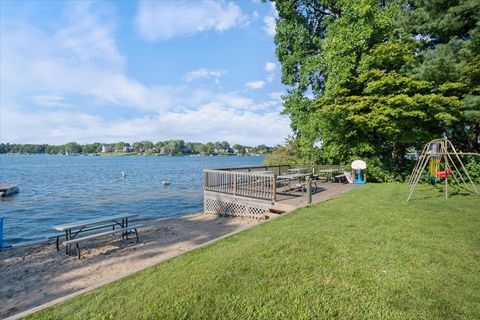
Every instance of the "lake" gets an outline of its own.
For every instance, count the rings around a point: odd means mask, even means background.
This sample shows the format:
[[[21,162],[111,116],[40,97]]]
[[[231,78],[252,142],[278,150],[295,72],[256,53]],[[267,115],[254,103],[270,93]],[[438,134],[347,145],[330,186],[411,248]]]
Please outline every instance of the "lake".
[[[20,184],[20,193],[12,197],[0,198],[0,217],[4,217],[4,245],[43,239],[54,232],[53,225],[80,220],[121,213],[137,213],[141,218],[156,217],[164,217],[198,212],[203,209],[203,169],[208,168],[252,166],[263,164],[264,157],[258,156],[247,156],[243,157],[225,156],[208,157],[190,156],[179,157],[155,156],[105,156],[9,155],[0,155],[0,183],[14,182]],[[161,185],[164,180],[170,181],[172,185],[166,186]],[[126,172],[126,177],[122,177],[122,171]]]

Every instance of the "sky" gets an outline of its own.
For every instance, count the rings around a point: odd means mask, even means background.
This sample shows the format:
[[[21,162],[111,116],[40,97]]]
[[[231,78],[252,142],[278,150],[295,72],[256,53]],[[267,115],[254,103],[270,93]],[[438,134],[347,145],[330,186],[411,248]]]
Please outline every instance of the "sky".
[[[275,54],[274,42],[276,10],[271,4],[253,0],[233,1],[196,0],[192,1],[101,1],[97,2],[77,1],[15,1],[1,0],[0,5],[0,141],[6,143],[37,143],[62,144],[71,141],[83,143],[102,142],[181,139],[192,142],[225,141],[247,145],[267,144],[272,145],[281,144],[290,133],[289,119],[282,114],[282,96],[287,88],[280,83],[281,69]]]

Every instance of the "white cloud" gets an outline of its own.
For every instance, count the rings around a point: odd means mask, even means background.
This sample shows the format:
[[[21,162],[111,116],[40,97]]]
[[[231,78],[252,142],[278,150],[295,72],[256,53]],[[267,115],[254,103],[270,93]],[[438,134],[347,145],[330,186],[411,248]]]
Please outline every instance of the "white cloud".
[[[254,103],[252,99],[244,97],[236,93],[222,93],[211,99],[210,101],[220,103],[234,109],[241,109],[246,110],[251,109],[251,107]]]
[[[210,70],[204,68],[196,70],[192,71],[191,71],[186,74],[185,73],[184,79],[188,82],[192,81],[196,79],[205,78],[215,78],[217,79],[226,73],[226,71]]]
[[[281,100],[282,98],[283,92],[272,92],[268,94],[269,97],[275,100]]]
[[[246,24],[247,18],[242,12],[239,6],[232,2],[217,1],[209,0],[203,0],[199,1],[144,1],[139,4],[136,20],[136,25],[141,35],[146,39],[150,41],[171,39],[169,38],[191,36],[198,33],[211,30],[222,32],[239,25]]]
[[[2,129],[2,141],[8,141],[20,143],[39,143],[62,144],[72,140],[84,143],[96,141],[111,142],[122,140],[130,142],[147,139],[155,141],[180,138],[191,141],[199,141],[203,142],[221,140],[249,145],[256,145],[264,143],[272,145],[280,143],[289,135],[289,119],[276,112],[270,112],[262,113],[232,109],[221,103],[208,103],[196,109],[189,109],[175,112],[171,111],[163,112],[153,115],[121,120],[106,122],[99,117],[77,112],[64,112],[60,111],[34,114],[23,112],[21,108],[9,106],[3,110],[0,122]],[[18,128],[28,128],[28,130],[18,130]]]
[[[125,58],[118,52],[113,35],[115,29],[115,25],[108,15],[102,13],[102,11],[96,8],[91,8],[91,3],[87,2],[74,2],[66,11],[64,15],[67,23],[66,27],[58,31],[56,35],[57,40],[67,49],[69,49],[82,63],[100,63],[104,66],[124,66]]]
[[[272,62],[266,62],[264,66],[264,68],[267,72],[271,72],[275,71],[276,67],[276,64]]]
[[[254,81],[246,83],[245,86],[246,86],[251,89],[260,89],[264,87],[265,83],[265,82],[261,80],[256,80],[258,81]]]
[[[8,98],[12,99],[25,96],[35,92],[33,96],[52,95],[66,96],[71,95],[80,95],[94,98],[97,102],[104,103],[135,106],[140,109],[155,109],[167,107],[175,90],[168,86],[146,86],[136,80],[126,76],[125,67],[126,61],[119,52],[114,40],[113,30],[107,18],[99,22],[99,16],[91,11],[83,2],[74,2],[67,11],[66,25],[55,32],[49,33],[26,24],[18,23],[8,23],[2,31],[8,29],[8,37],[2,35],[2,45],[0,49],[0,83],[2,94],[2,102]]]
[[[267,35],[271,36],[275,36],[276,32],[276,20],[274,17],[270,16],[265,16],[263,20],[264,22],[264,26],[263,28]]]
[[[233,143],[270,144],[281,143],[290,131],[288,119],[278,113],[281,107],[277,100],[256,101],[237,92],[215,92],[193,86],[188,82],[182,86],[159,85],[147,85],[127,74],[127,59],[120,52],[115,41],[115,24],[106,16],[100,17],[98,12],[82,2],[74,2],[65,14],[66,20],[58,21],[59,30],[49,32],[47,28],[38,28],[14,19],[2,23],[0,54],[0,137],[3,142],[28,143],[63,143],[74,140],[82,143],[98,141],[139,140],[147,139],[156,140],[179,138],[204,141],[215,140],[228,140]],[[224,71],[201,69],[190,74],[188,80],[205,76],[218,79]],[[253,81],[250,86],[260,88],[265,85],[265,81]],[[115,115],[113,119],[97,109],[105,108],[105,113]],[[268,129],[261,128],[263,123],[269,123]],[[8,37],[4,36],[8,30]]]
[[[73,105],[68,103],[66,98],[62,96],[48,95],[38,95],[32,97],[32,100],[35,104],[46,107],[63,108],[71,108],[75,107]]]
[[[263,20],[264,24],[263,28],[267,35],[274,37],[276,33],[276,20],[278,17],[278,11],[276,10],[275,3],[272,2],[271,5],[270,15],[265,16]]]

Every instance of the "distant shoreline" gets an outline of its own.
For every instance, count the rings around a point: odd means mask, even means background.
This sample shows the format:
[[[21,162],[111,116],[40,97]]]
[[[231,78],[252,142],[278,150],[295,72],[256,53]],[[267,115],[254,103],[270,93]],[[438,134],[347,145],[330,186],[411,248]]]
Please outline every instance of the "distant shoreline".
[[[220,156],[233,157],[253,157],[266,156],[263,154],[217,154],[207,155],[193,154],[177,155],[159,154],[155,154],[147,153],[149,154],[137,153],[123,153],[117,154],[109,153],[101,154],[103,153],[95,154],[71,154],[67,155],[63,154],[34,153],[0,153],[0,155],[13,156],[29,155],[42,156],[48,156],[71,157],[81,156],[92,157],[96,156],[101,157],[118,157],[141,156],[148,156],[171,157],[216,157]]]

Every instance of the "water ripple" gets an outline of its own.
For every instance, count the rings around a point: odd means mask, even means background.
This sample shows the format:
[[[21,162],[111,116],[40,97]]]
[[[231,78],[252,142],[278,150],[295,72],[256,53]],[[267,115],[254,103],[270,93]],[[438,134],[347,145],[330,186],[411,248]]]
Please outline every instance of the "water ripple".
[[[160,217],[184,214],[201,211],[203,203],[202,191],[203,183],[202,170],[206,168],[260,165],[263,161],[263,157],[146,157],[140,156],[118,157],[103,157],[28,155],[0,155],[0,182],[15,182],[20,184],[21,193],[13,197],[0,198],[0,216],[4,217],[4,239],[10,244],[40,239],[53,233],[52,225],[73,221],[120,213],[136,213],[144,217]],[[171,181],[171,185],[166,187],[161,184],[165,180]],[[121,172],[126,171],[128,176],[123,178]]]

